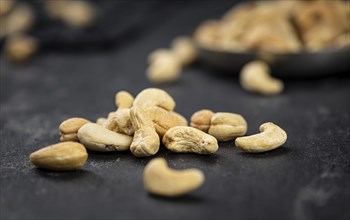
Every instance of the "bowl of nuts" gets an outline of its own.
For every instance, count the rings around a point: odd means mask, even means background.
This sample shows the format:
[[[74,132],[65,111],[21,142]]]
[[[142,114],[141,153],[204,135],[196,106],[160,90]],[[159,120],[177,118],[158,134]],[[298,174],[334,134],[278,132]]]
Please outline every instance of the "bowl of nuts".
[[[348,1],[329,1],[320,0],[316,1],[262,1],[242,3],[232,8],[218,20],[211,20],[205,21],[198,26],[193,35],[193,39],[199,52],[200,59],[213,66],[228,69],[239,69],[249,61],[260,60],[267,62],[271,67],[273,74],[279,76],[311,76],[331,74],[348,70],[347,61],[350,55],[350,26],[349,22],[350,12],[350,6]]]

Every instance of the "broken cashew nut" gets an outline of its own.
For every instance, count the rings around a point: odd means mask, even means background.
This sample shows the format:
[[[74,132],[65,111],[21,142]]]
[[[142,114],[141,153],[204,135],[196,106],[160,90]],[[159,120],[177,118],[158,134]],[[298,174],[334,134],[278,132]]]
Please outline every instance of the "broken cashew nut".
[[[160,145],[160,140],[152,121],[148,116],[146,112],[141,108],[136,107],[132,107],[130,111],[130,116],[131,122],[135,131],[132,143],[131,144],[130,149],[133,155],[137,157],[144,157],[153,155],[157,153],[159,149]]]
[[[285,131],[283,129],[276,125],[270,122],[269,122],[262,124],[259,129],[261,133],[249,136],[244,137],[240,137],[235,140],[235,143],[236,147],[240,148],[245,151],[247,152],[254,153],[259,153],[269,151],[277,148],[285,143],[287,139],[287,135]]]
[[[267,64],[261,61],[254,61],[246,64],[241,71],[240,76],[240,83],[242,87],[248,91],[252,92],[256,92],[265,95],[272,95],[281,93],[284,87],[284,85],[282,81],[278,79],[274,78],[269,74],[270,70]]]
[[[218,143],[216,138],[199,130],[195,128],[184,126],[175,126],[177,127],[170,128],[165,134],[161,142],[171,151],[179,153],[187,153],[208,154],[215,153],[218,149]]]
[[[154,88],[149,88],[142,90],[136,97],[133,104],[134,107],[138,107],[142,108],[149,107],[157,106],[165,109],[169,111],[172,111],[175,107],[175,102],[173,98],[165,91],[160,89]]]
[[[120,134],[109,130],[103,126],[93,123],[89,123],[82,126],[78,131],[77,135],[80,142],[87,148],[91,150],[104,152],[113,151],[122,151],[129,150],[132,141],[132,137],[124,134]]]
[[[130,109],[126,109],[128,108],[124,109],[119,109],[112,115],[103,123],[103,126],[108,129],[115,132],[132,136],[134,135],[134,131],[130,118]]]
[[[205,179],[203,172],[198,169],[193,168],[189,169],[180,170],[176,170],[169,168],[164,158],[157,158],[152,160],[146,165],[144,169],[143,176],[144,185],[146,189],[149,193],[161,196],[167,196],[169,197],[180,196],[190,192],[200,187],[203,183]]]

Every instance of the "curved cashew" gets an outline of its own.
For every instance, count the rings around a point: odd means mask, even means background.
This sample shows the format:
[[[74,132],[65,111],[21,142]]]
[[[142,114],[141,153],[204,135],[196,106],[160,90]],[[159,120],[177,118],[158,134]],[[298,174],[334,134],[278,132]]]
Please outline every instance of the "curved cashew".
[[[175,126],[177,127],[170,128],[165,134],[161,142],[170,150],[174,152],[181,153],[189,153],[208,154],[216,152],[218,149],[218,143],[216,139],[212,136],[201,131],[195,128],[184,126]]]
[[[182,195],[192,191],[196,189],[202,185],[205,179],[204,174],[200,170],[192,168],[193,169],[176,170],[169,168],[164,158],[157,158],[152,160],[148,163],[144,169],[143,176],[144,185],[147,191],[150,193],[162,196],[169,196],[169,197]]]
[[[125,91],[119,91],[115,96],[115,104],[118,109],[126,109],[131,108],[133,104],[134,98],[129,92]]]
[[[187,124],[187,120],[181,115],[177,113],[172,111],[168,111],[162,108],[158,107],[150,107],[145,109],[146,112],[152,121],[153,121],[156,131],[160,137],[163,137],[167,130],[168,130],[173,127],[178,126],[186,126]]]
[[[240,78],[240,83],[242,87],[248,91],[260,93],[266,95],[273,95],[282,92],[284,85],[282,81],[275,78],[269,75],[270,70],[266,63],[259,61],[254,61],[246,64],[241,71]]]
[[[85,147],[95,151],[100,151],[104,152],[111,151],[122,151],[129,150],[132,141],[132,137],[127,135],[121,134],[111,131],[104,127],[100,125],[93,123],[89,123],[82,126],[79,130],[77,134],[79,140]]]
[[[131,152],[137,157],[144,157],[153,155],[157,153],[159,149],[160,143],[159,137],[155,130],[152,120],[148,117],[147,113],[141,108],[136,107],[132,107],[130,111],[130,118],[135,132],[134,135],[133,140],[130,147]]]
[[[165,109],[169,111],[172,111],[175,107],[175,102],[173,98],[165,91],[160,89],[154,88],[148,88],[143,90],[136,96],[136,97],[134,101],[133,106],[142,108],[149,107],[157,106]]]
[[[240,137],[235,140],[235,145],[245,151],[252,153],[257,153],[269,151],[277,148],[285,143],[287,139],[287,135],[285,131],[278,126],[270,122],[269,122],[262,124],[259,129],[261,133],[249,136],[244,137]]]
[[[243,117],[241,115],[232,113],[224,112],[219,112],[214,114],[211,118],[210,127],[208,132],[209,134],[214,136],[218,141],[227,141],[232,140],[237,137],[245,135],[247,130],[247,123]]]

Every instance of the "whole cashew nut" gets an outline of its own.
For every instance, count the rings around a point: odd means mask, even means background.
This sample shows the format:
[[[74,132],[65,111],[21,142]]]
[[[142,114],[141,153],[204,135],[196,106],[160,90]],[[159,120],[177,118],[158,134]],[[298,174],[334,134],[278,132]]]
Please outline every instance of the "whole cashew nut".
[[[287,135],[285,131],[281,128],[273,123],[269,122],[262,124],[259,129],[261,133],[249,136],[244,137],[240,137],[235,140],[235,143],[236,147],[240,148],[245,151],[247,152],[254,153],[259,153],[269,151],[277,148],[285,143],[287,139]]]
[[[154,88],[147,88],[140,92],[136,97],[133,104],[134,107],[141,107],[141,108],[157,106],[165,109],[169,111],[172,111],[175,107],[175,102],[173,98],[165,91],[160,89]]]
[[[241,71],[240,76],[240,83],[242,87],[248,91],[255,92],[265,95],[272,95],[277,94],[282,92],[284,85],[282,81],[272,77],[269,73],[270,72],[269,68],[267,64],[261,61],[254,61],[246,64]]]
[[[199,170],[194,168],[181,170],[176,170],[169,168],[164,158],[157,158],[152,160],[148,163],[144,169],[143,176],[144,185],[147,191],[152,194],[171,197],[183,195],[196,189],[202,185],[205,179],[204,174]]]
[[[127,135],[121,134],[111,131],[104,127],[100,125],[93,123],[87,123],[81,127],[78,131],[77,135],[79,140],[85,147],[95,151],[100,151],[104,152],[111,151],[122,151],[129,150],[132,141],[132,137]]]
[[[192,127],[182,126],[175,126],[177,127],[170,128],[165,134],[161,142],[171,151],[179,153],[188,153],[207,154],[215,153],[218,149],[218,143],[215,137],[205,133],[202,131]]]
[[[132,107],[130,111],[130,116],[131,122],[135,131],[132,143],[131,144],[130,149],[133,155],[137,157],[144,157],[153,155],[157,153],[159,149],[160,145],[160,141],[159,137],[151,120],[148,116],[146,112],[141,108],[136,107]]]

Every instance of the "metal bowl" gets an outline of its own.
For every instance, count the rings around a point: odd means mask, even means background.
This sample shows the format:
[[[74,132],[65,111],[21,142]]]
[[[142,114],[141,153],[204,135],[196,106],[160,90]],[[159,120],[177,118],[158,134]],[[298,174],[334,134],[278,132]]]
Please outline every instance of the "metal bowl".
[[[315,52],[306,51],[302,51],[298,53],[287,53],[281,54],[246,52],[237,52],[221,51],[207,48],[197,45],[200,59],[206,63],[214,67],[230,71],[234,74],[238,74],[243,65],[250,61],[256,60],[258,59],[266,61],[270,65],[272,74],[278,77],[309,77],[331,75],[342,73],[350,70],[349,60],[350,62],[350,48],[332,49]]]

